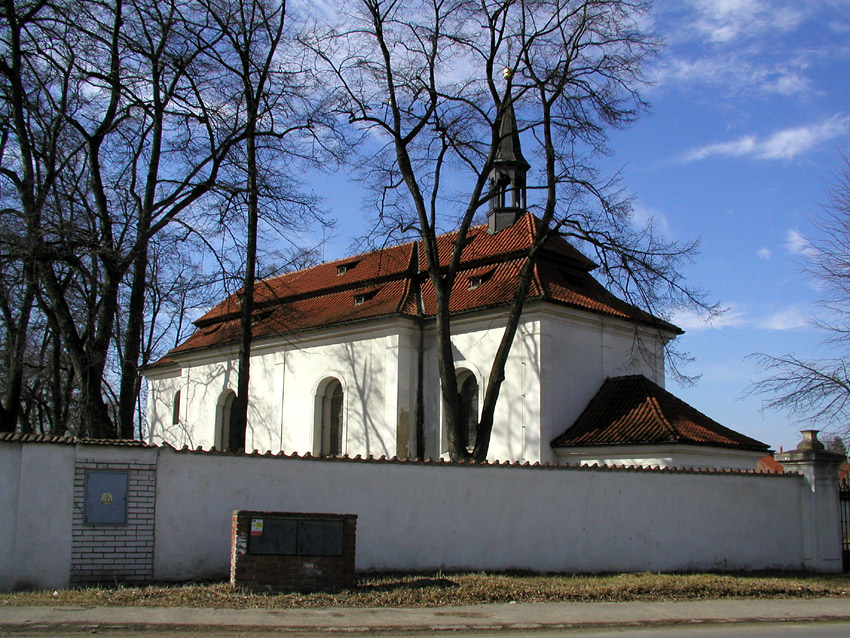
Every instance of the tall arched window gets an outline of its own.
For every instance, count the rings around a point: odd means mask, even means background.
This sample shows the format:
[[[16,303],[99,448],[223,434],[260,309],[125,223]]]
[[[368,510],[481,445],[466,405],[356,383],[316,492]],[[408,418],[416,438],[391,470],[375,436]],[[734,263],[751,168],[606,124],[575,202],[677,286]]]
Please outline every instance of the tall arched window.
[[[331,379],[323,385],[324,387],[319,396],[320,402],[320,445],[318,451],[321,455],[336,456],[341,455],[343,451],[343,416],[344,398],[342,385],[338,379]]]
[[[219,400],[216,418],[216,426],[215,447],[220,450],[226,450],[235,449],[232,445],[232,440],[233,434],[231,426],[233,422],[233,411],[236,401],[236,393],[230,390],[226,390],[221,396]]]
[[[174,395],[173,401],[172,412],[172,425],[176,425],[179,424],[180,416],[180,406],[181,392],[179,389]]]
[[[479,386],[475,375],[467,370],[461,370],[458,375],[458,391],[460,403],[461,433],[465,438],[464,443],[468,450],[473,450],[476,441],[478,424],[478,402]]]

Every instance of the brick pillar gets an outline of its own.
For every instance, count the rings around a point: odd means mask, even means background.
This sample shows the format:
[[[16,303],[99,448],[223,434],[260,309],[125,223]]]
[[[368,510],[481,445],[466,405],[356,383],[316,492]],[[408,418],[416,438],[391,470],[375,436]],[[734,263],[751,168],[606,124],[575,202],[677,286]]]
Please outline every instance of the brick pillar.
[[[839,515],[838,486],[838,467],[843,460],[842,455],[828,451],[817,437],[817,430],[802,430],[803,439],[796,450],[775,455],[776,460],[781,463],[786,471],[796,472],[803,476],[801,490],[805,568],[821,572],[842,572],[841,534]],[[777,516],[781,516],[781,506],[777,511]]]
[[[235,510],[232,517],[231,566],[231,584],[238,585],[257,591],[282,592],[336,590],[355,585],[356,515],[270,512]],[[327,523],[334,527],[334,541],[329,544],[318,541],[316,533]]]

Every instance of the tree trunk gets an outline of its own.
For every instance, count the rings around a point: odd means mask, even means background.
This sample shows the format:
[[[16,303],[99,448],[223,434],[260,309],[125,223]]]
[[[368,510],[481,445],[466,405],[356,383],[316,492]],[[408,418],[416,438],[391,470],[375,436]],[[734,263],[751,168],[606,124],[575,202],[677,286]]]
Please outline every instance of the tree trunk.
[[[7,362],[8,385],[0,409],[0,432],[14,432],[17,426],[21,405],[21,398],[23,390],[24,360],[30,318],[35,296],[35,288],[31,266],[26,266],[24,270],[27,281],[25,285],[24,297],[14,330],[8,330],[9,340]]]
[[[144,313],[145,295],[147,284],[148,242],[143,240],[137,250],[134,263],[124,342],[124,350],[121,362],[121,374],[118,411],[118,423],[120,439],[134,439],[135,408],[140,386],[138,367],[142,334],[144,327]]]
[[[248,223],[246,249],[246,263],[240,302],[241,311],[240,318],[240,337],[239,360],[236,401],[231,422],[230,439],[230,450],[246,449],[247,418],[250,375],[250,362],[253,333],[252,323],[254,304],[254,294],[256,274],[258,211],[257,169],[256,161],[255,114],[248,125],[249,129],[247,137],[247,171]]]

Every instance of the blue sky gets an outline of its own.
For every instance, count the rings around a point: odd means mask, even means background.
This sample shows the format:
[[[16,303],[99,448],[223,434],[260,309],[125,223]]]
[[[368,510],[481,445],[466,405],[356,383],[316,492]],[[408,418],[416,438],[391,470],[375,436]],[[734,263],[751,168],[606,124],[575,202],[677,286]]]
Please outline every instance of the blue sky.
[[[801,2],[757,0],[660,0],[652,13],[652,26],[666,45],[648,69],[654,84],[645,93],[652,110],[629,129],[611,134],[611,155],[601,166],[610,174],[622,168],[622,185],[634,194],[637,219],[656,217],[669,238],[685,241],[699,237],[702,252],[687,270],[688,281],[721,302],[729,310],[710,326],[683,314],[674,319],[686,332],[679,347],[696,358],[684,371],[702,377],[690,388],[667,383],[670,390],[719,422],[768,443],[777,450],[796,446],[799,426],[784,412],[761,412],[761,398],[742,396],[757,374],[749,353],[820,355],[819,335],[807,322],[816,312],[817,291],[800,269],[812,228],[811,221],[828,201],[827,190],[850,143],[850,4],[846,0]],[[337,191],[328,204],[341,221],[338,234],[324,250],[327,260],[344,255],[362,227],[352,209],[354,187],[339,176],[328,179],[328,186]]]
[[[638,215],[657,216],[672,239],[701,238],[701,253],[688,272],[688,280],[721,301],[728,312],[711,326],[680,314],[675,321],[687,331],[679,345],[697,358],[687,371],[702,375],[696,386],[683,388],[671,382],[668,389],[721,423],[755,437],[778,449],[793,447],[799,441],[798,425],[783,412],[761,411],[760,397],[741,398],[757,374],[753,361],[744,358],[755,351],[776,355],[792,352],[804,357],[826,354],[818,345],[820,335],[808,323],[817,312],[817,289],[801,271],[807,243],[814,231],[811,221],[828,201],[827,190],[841,162],[841,153],[850,147],[850,5],[846,2],[781,2],[754,0],[701,0],[692,2],[658,1],[653,15],[654,27],[667,43],[649,72],[656,84],[646,93],[652,112],[628,130],[612,135],[609,168],[624,167],[623,185],[635,194]]]

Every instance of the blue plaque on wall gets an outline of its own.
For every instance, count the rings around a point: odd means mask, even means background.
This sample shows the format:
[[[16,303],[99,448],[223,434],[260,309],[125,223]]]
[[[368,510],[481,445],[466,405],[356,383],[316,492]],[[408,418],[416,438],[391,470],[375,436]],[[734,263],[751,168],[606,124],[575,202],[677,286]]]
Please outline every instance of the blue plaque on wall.
[[[120,471],[103,471],[87,470],[86,475],[85,489],[84,520],[86,524],[126,524],[128,481],[128,473]]]

